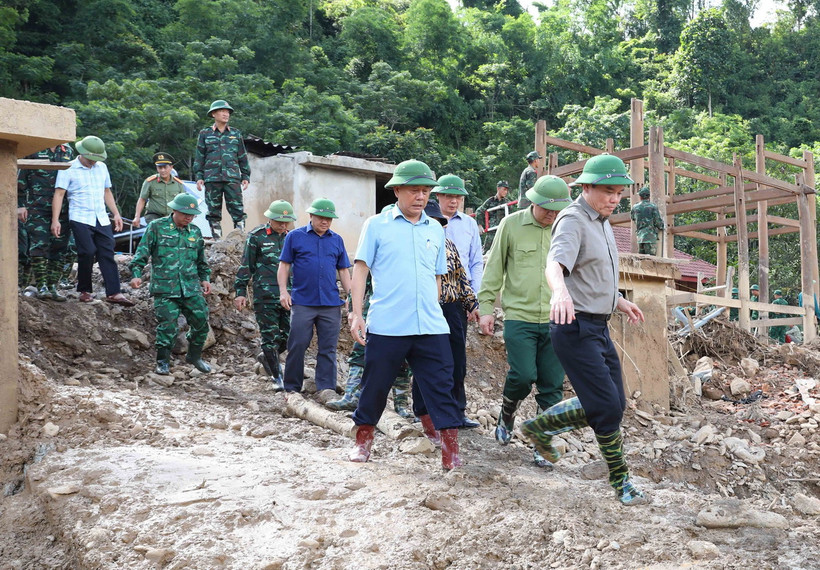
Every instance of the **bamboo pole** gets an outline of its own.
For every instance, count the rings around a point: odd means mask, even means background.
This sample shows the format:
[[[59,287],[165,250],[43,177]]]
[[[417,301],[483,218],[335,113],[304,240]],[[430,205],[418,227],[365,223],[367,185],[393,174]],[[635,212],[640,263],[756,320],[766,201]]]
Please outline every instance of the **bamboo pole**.
[[[735,187],[734,200],[737,220],[739,289],[739,296],[741,300],[741,308],[739,312],[739,326],[746,331],[751,331],[751,325],[749,309],[747,304],[749,300],[749,262],[748,229],[746,218],[745,198],[742,180],[742,161],[736,153],[733,158],[734,172],[734,183]]]
[[[769,291],[769,273],[770,269],[769,256],[768,206],[767,201],[761,201],[757,203],[758,241],[759,253],[758,262],[758,284],[760,288],[760,298],[768,302],[771,298]],[[756,135],[756,166],[755,171],[761,174],[766,175],[765,156],[765,143],[763,135]],[[764,337],[768,335],[767,327],[763,326],[760,332]],[[762,312],[759,319],[768,319],[768,312]]]

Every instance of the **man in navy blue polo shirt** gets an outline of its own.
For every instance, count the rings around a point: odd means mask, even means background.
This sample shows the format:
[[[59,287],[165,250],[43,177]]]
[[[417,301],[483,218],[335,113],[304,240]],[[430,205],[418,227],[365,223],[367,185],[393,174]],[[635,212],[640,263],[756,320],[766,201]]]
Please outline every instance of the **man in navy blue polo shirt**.
[[[341,236],[330,230],[332,220],[338,217],[333,202],[327,199],[316,199],[307,211],[310,215],[310,223],[288,233],[284,241],[277,276],[280,292],[280,302],[284,309],[291,310],[291,330],[288,342],[284,376],[284,387],[286,392],[298,392],[302,390],[304,375],[304,355],[312,339],[315,326],[318,344],[315,380],[317,389],[321,397],[334,397],[337,380],[336,350],[341,322],[341,308],[344,303],[336,283],[337,273],[345,292],[349,292],[351,284],[348,269],[351,265]],[[293,273],[292,291],[288,293],[287,282],[292,267]],[[326,389],[333,393],[322,394]]]
[[[462,425],[463,415],[453,395],[453,359],[449,342],[450,329],[440,306],[441,278],[447,271],[444,229],[424,212],[431,190],[437,183],[429,167],[421,161],[409,160],[399,164],[385,187],[394,191],[397,199],[396,207],[368,219],[360,235],[353,274],[351,333],[356,342],[367,346],[360,399],[352,418],[357,427],[356,446],[348,458],[356,463],[369,460],[375,427],[386,405],[386,398],[405,358],[413,372],[414,379],[428,412],[420,417],[427,436],[440,441],[443,467],[448,470],[461,465],[458,447],[458,428]],[[363,300],[368,273],[372,273],[373,290],[366,324],[362,316]]]

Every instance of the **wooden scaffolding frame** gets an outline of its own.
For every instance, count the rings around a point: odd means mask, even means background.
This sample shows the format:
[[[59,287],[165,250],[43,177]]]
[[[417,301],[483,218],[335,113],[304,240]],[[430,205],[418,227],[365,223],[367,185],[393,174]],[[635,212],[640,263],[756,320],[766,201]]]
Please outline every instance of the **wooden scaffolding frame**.
[[[645,140],[643,101],[631,99],[630,148],[616,151],[612,139],[607,140],[604,150],[546,135],[546,121],[537,121],[535,132],[535,149],[548,160],[540,169],[539,176],[546,173],[562,177],[569,182],[582,171],[587,159],[563,165],[558,165],[558,152],[546,153],[548,144],[592,156],[607,152],[617,156],[630,164],[631,177],[637,182],[629,189],[632,206],[639,200],[637,192],[648,179],[651,200],[656,204],[666,224],[659,253],[662,257],[673,258],[674,236],[679,235],[710,241],[716,244],[718,265],[717,282],[724,295],[716,297],[700,293],[676,292],[668,297],[667,305],[706,304],[739,309],[739,324],[744,330],[751,331],[750,311],[759,311],[760,319],[754,321],[754,327],[764,334],[769,326],[803,324],[805,342],[814,339],[817,334],[813,299],[820,298],[820,277],[818,271],[814,158],[812,152],[804,151],[801,160],[766,150],[762,134],[756,136],[756,162],[754,170],[744,169],[740,157],[735,155],[732,165],[665,146],[662,127],[650,127],[648,145]],[[804,307],[797,307],[750,301],[749,293],[750,281],[749,239],[759,240],[758,280],[761,299],[769,300],[769,236],[800,232],[801,289]],[[739,299],[730,299],[731,283],[726,283],[727,270],[731,268],[726,255],[730,241],[738,244],[737,266]],[[793,183],[784,181],[767,174],[767,160],[799,168]],[[694,224],[675,226],[674,215],[693,211],[709,211],[715,214],[715,220]],[[678,177],[693,179],[714,186],[706,190],[676,194]],[[768,206],[797,203],[798,220],[768,214]],[[612,225],[631,225],[629,213],[619,213],[609,217]],[[796,316],[769,320],[769,311]],[[711,174],[686,169],[686,165],[703,168]],[[749,223],[758,223],[757,232],[749,232]],[[632,252],[638,251],[633,227]],[[737,233],[729,235],[726,229],[736,225]],[[716,234],[705,233],[707,229],[716,229]]]

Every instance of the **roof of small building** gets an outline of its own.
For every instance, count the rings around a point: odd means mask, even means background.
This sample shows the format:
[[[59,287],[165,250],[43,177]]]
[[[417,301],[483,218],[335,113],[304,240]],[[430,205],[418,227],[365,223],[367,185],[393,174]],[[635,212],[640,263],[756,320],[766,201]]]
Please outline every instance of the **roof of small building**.
[[[681,260],[678,266],[682,280],[687,281],[696,280],[699,273],[702,273],[704,279],[715,278],[717,274],[717,266],[693,256],[674,248],[674,259]],[[631,252],[631,228],[620,226],[613,226],[616,243],[619,253],[627,253]]]
[[[289,152],[292,152],[297,148],[292,146],[268,142],[255,135],[250,134],[245,136],[243,140],[247,151],[262,157],[267,157]]]

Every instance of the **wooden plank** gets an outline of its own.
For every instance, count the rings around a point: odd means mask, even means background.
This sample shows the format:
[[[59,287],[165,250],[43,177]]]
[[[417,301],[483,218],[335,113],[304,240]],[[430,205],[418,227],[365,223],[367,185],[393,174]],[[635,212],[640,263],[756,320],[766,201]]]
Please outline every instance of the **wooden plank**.
[[[592,147],[569,141],[548,135],[545,134],[543,139],[546,145],[551,145],[594,156],[602,154],[606,151],[593,147]]]
[[[33,159],[17,159],[17,169],[30,169],[53,170],[63,170],[67,169],[71,166],[71,162],[52,162],[47,160]]]
[[[680,235],[684,237],[689,237],[699,239],[716,243],[720,243],[721,237],[714,235],[701,232],[683,232],[679,233],[675,233],[675,235]]]
[[[746,198],[741,179],[742,164],[739,156],[735,154],[733,159],[734,171],[727,174],[734,176],[734,182],[735,186],[734,199],[737,221],[737,233],[739,285],[741,301],[746,301],[750,285],[749,280],[749,250],[748,227],[746,220]],[[750,317],[746,307],[742,306],[739,312],[739,323],[741,328],[746,331],[750,331]]]
[[[760,297],[764,299],[769,299],[769,272],[770,268],[769,249],[768,206],[767,201],[760,201],[758,204],[757,218],[758,222],[758,258],[758,282],[760,289]],[[756,135],[756,159],[755,163],[756,173],[765,174],[765,141],[763,135]]]
[[[804,169],[803,180],[804,184],[813,188],[815,185],[815,166],[813,153],[807,150],[803,150],[803,158],[808,166]],[[815,238],[812,256],[811,266],[813,290],[813,294],[820,297],[820,275],[818,275],[818,265],[816,243]],[[804,341],[809,341],[814,339],[817,335],[816,322],[812,315],[806,317],[804,324]],[[817,214],[816,199],[809,199],[809,212],[811,219],[810,224],[816,235]],[[803,294],[805,299],[812,299],[811,291],[807,291]],[[806,305],[812,305],[808,301]]]
[[[670,204],[667,208],[667,213],[671,213],[675,214],[730,206],[734,204],[734,200],[732,196],[721,196],[717,197],[687,202]],[[783,192],[778,190],[763,190],[755,192],[745,192],[745,203],[747,209],[754,208],[756,203],[762,200],[767,200],[775,198],[785,198],[785,202],[794,201],[793,197],[784,197]]]
[[[733,299],[720,296],[700,294],[693,292],[676,292],[666,297],[666,306],[707,305],[713,305],[717,307],[740,308],[744,305],[743,301],[739,299]],[[807,311],[813,314],[813,310],[809,307],[797,307],[789,305],[776,305],[769,303],[746,301],[745,304],[749,310],[764,311],[794,315],[802,317]]]
[[[771,151],[765,151],[764,154],[765,158],[774,160],[780,162],[793,165],[804,169],[807,168],[807,162],[804,160],[798,159],[784,155]]]
[[[795,233],[799,231],[799,229],[787,227],[781,227],[768,230],[770,236],[778,235],[782,235],[791,233]],[[733,235],[729,235],[724,239],[729,243],[733,243],[737,241],[737,235],[735,234]],[[757,232],[749,232],[747,238],[752,240],[757,239],[758,235]]]
[[[729,195],[733,194],[734,190],[734,186],[727,186],[725,184],[709,190],[678,194],[672,198],[672,203],[685,202],[718,196]],[[757,189],[757,185],[752,184],[744,185],[744,191],[749,191]]]
[[[675,175],[693,179],[713,184],[721,184],[720,178],[703,174],[693,171],[680,168],[676,166],[671,168],[667,165],[666,172],[671,172]]]
[[[754,326],[759,327],[787,326],[802,325],[803,323],[803,316],[799,317],[788,317],[779,319],[777,318],[770,318],[754,320]]]
[[[554,175],[565,178],[581,172],[585,164],[588,159],[585,159],[557,167],[553,173]],[[610,154],[617,156],[626,162],[628,162],[636,158],[646,157],[648,153],[648,145],[617,151]],[[552,138],[556,141],[567,143],[568,141]],[[556,146],[563,146],[554,141],[552,144]],[[598,154],[602,154],[601,150],[596,149]]]

